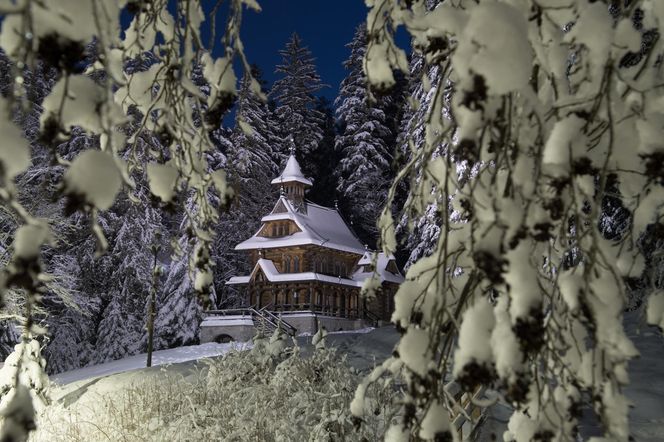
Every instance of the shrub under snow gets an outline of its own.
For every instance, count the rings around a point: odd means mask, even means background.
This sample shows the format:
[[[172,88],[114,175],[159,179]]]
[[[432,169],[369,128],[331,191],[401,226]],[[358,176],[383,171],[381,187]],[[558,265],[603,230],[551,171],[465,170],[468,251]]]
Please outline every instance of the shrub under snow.
[[[257,338],[253,350],[233,352],[222,358],[204,361],[205,367],[188,376],[164,369],[160,372],[145,372],[116,376],[107,389],[102,385],[92,387],[72,403],[66,398],[46,410],[38,422],[38,430],[31,436],[32,441],[157,440],[179,441],[188,440],[281,441],[380,440],[392,411],[388,407],[392,386],[371,387],[367,395],[367,404],[372,403],[372,413],[362,419],[366,423],[356,430],[349,408],[356,387],[361,377],[335,350],[318,345],[311,356],[302,355],[299,346],[283,347],[284,335],[269,339]]]

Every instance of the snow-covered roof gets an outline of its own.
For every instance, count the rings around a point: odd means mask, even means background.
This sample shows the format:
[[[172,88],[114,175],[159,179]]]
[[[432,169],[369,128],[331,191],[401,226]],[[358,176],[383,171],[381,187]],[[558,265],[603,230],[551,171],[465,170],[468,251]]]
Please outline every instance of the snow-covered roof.
[[[226,284],[241,284],[238,280],[246,281],[244,284],[248,283],[259,268],[270,282],[320,281],[355,287],[361,287],[362,281],[352,279],[330,276],[312,272],[290,273],[280,273],[277,269],[272,261],[267,259],[259,259],[250,276],[235,277],[230,279]]]
[[[356,272],[349,278],[343,278],[312,272],[286,273],[280,273],[272,261],[267,259],[262,258],[258,260],[256,265],[249,276],[232,277],[226,284],[248,284],[259,268],[270,282],[286,282],[319,281],[355,287],[361,287],[366,279],[373,276],[373,272]],[[385,281],[400,284],[404,279],[401,274],[394,274],[386,270],[389,259],[379,260],[379,274],[382,283]]]
[[[294,154],[291,154],[282,173],[276,178],[271,181],[271,184],[278,184],[282,183],[293,182],[293,181],[302,183],[306,185],[311,186],[312,182],[304,176],[301,170],[300,166],[295,157]]]
[[[234,276],[229,279],[226,283],[226,285],[233,285],[246,284],[250,281],[250,276]]]
[[[286,197],[281,196],[277,204],[282,203],[288,211],[281,213],[274,213],[263,217],[263,221],[286,219],[294,221],[301,231],[282,237],[268,237],[258,236],[258,232],[247,240],[242,242],[235,247],[236,250],[251,250],[263,248],[269,248],[284,247],[310,244],[361,255],[365,252],[365,248],[352,232],[336,209],[320,206],[307,201],[306,213],[297,212]]]
[[[261,218],[262,223],[263,222],[269,221],[286,220],[290,220],[295,221],[295,219],[294,215],[288,212],[283,212],[285,213],[272,213],[265,216]]]
[[[386,281],[398,284],[402,283],[404,279],[400,272],[394,273],[390,272],[387,268],[390,262],[395,260],[394,255],[386,255],[383,251],[376,254],[374,252],[366,251],[362,257],[358,262],[358,266],[372,265],[375,255],[376,263],[375,273],[376,271],[380,277],[380,281],[382,282]],[[353,274],[352,278],[355,280],[364,280],[367,278],[372,276],[374,272],[363,272],[361,267],[358,271]]]

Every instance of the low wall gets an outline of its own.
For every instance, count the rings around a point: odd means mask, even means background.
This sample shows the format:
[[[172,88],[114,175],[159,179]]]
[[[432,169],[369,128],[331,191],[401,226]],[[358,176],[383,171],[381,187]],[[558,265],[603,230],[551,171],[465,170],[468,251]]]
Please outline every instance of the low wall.
[[[248,315],[229,315],[225,316],[207,316],[200,325],[200,343],[233,341],[242,342],[250,341],[254,336],[256,331],[252,317]],[[329,331],[355,330],[367,327],[368,323],[361,319],[352,319],[322,315],[318,315],[312,312],[304,311],[300,312],[285,312],[281,314],[282,320],[296,328],[298,334],[316,334],[319,325]]]
[[[242,316],[212,316],[205,318],[201,324],[200,339],[200,343],[213,342],[224,342],[230,340],[240,342],[250,341],[253,337],[255,333],[254,325],[251,316],[244,315]]]
[[[298,334],[307,333],[315,334],[318,329],[318,323],[322,327],[329,331],[352,330],[360,329],[366,327],[367,323],[361,319],[350,319],[331,316],[319,315],[309,312],[294,312],[290,313],[283,313],[281,317],[286,322],[296,328]]]

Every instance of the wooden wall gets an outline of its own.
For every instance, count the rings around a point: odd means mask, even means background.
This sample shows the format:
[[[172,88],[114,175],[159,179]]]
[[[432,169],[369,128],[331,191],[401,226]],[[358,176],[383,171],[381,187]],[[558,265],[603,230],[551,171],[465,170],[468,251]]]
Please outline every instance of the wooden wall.
[[[263,249],[261,254],[263,258],[273,261],[276,267],[281,273],[285,273],[284,257],[289,256],[292,261],[294,257],[298,257],[299,261],[299,272],[309,272],[314,271],[314,264],[317,260],[319,264],[323,264],[323,271],[319,268],[316,272],[333,276],[349,277],[354,272],[357,261],[360,259],[361,255],[349,253],[312,245],[286,247]],[[249,255],[253,266],[255,265],[259,257],[258,251],[252,250]],[[336,264],[339,264],[340,272],[337,272]],[[295,272],[292,265],[289,273]],[[344,265],[346,270],[344,274],[343,270]]]

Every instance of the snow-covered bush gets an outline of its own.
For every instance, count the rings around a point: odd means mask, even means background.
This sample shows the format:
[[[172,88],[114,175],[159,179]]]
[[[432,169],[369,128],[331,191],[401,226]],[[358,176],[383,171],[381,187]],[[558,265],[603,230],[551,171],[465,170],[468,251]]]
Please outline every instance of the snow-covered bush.
[[[111,391],[92,389],[71,404],[59,404],[48,409],[38,422],[39,426],[31,441],[145,440],[152,441],[170,440],[301,441],[355,441],[380,439],[391,416],[390,398],[394,390],[391,384],[370,389],[367,395],[372,407],[362,427],[357,429],[349,408],[355,388],[361,378],[334,349],[320,346],[311,354],[303,355],[300,347],[280,345],[286,338],[278,331],[272,338],[259,338],[252,350],[232,352],[219,359],[205,361],[205,368],[184,376],[171,368],[134,375],[118,375]]]
[[[497,389],[515,409],[504,440],[575,440],[579,412],[584,406],[594,411],[607,439],[621,441],[629,439],[628,403],[621,391],[628,381],[627,363],[639,353],[623,331],[622,314],[629,298],[626,282],[641,278],[646,264],[639,241],[646,235],[661,235],[664,120],[663,57],[664,3],[660,1],[518,0],[368,0],[368,46],[363,65],[373,93],[379,97],[395,84],[394,70],[408,72],[407,54],[395,44],[394,29],[404,27],[411,35],[423,87],[414,110],[423,117],[408,143],[408,161],[390,192],[389,209],[401,182],[408,181],[410,190],[403,215],[417,230],[432,206],[441,220],[426,250],[408,269],[406,280],[396,295],[393,319],[403,335],[395,353],[407,372],[403,419],[389,430],[391,440],[408,440],[409,435],[430,438],[430,411],[456,407],[443,385],[450,373],[467,391],[483,384]],[[386,208],[380,222],[385,253],[396,251],[395,224],[391,211]],[[662,324],[662,298],[658,293],[648,300],[648,323]],[[448,428],[433,436],[439,440],[458,437]]]

